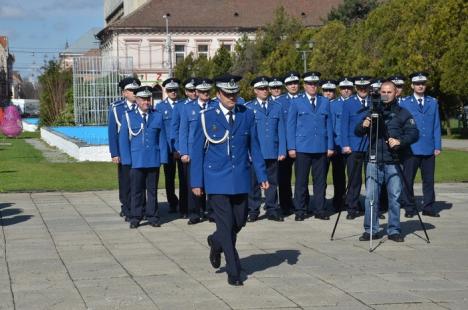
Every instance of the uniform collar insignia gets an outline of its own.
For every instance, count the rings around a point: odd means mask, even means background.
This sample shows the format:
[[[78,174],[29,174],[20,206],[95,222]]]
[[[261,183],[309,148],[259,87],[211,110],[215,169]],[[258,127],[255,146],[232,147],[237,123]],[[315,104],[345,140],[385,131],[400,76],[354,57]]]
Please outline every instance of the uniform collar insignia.
[[[216,109],[216,113],[219,114],[220,114],[221,111],[218,109]]]

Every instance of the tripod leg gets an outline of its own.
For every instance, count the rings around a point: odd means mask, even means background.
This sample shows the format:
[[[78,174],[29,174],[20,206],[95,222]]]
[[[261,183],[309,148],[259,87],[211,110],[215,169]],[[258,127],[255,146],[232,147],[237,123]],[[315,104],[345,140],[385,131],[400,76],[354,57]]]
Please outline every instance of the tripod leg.
[[[430,241],[424,222],[423,222],[419,213],[419,210],[416,205],[414,201],[415,200],[414,195],[411,195],[409,190],[409,186],[407,181],[403,174],[403,172],[400,165],[396,164],[395,166],[400,177],[403,180],[402,185],[403,183],[403,188],[408,198],[415,207],[418,218],[421,226],[425,234],[427,243],[430,243]]]
[[[344,208],[346,198],[350,187],[351,181],[352,180],[353,180],[358,169],[357,168],[358,164],[353,167],[353,171],[352,169],[350,177],[348,180],[347,185],[342,197],[341,207],[338,213],[337,219],[336,219],[332,233],[330,239],[332,242],[334,239],[334,237],[337,226],[342,212],[343,206]]]

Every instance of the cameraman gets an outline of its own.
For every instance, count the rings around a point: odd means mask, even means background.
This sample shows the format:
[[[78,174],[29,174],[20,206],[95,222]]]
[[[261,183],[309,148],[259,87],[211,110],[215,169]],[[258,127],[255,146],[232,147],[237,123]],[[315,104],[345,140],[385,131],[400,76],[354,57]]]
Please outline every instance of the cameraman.
[[[387,233],[389,239],[398,242],[403,242],[405,238],[401,235],[400,222],[400,204],[399,199],[402,188],[402,183],[397,169],[400,162],[400,157],[406,152],[410,152],[409,146],[418,140],[419,133],[413,118],[407,110],[399,106],[396,99],[396,85],[390,81],[385,81],[380,88],[381,101],[373,104],[372,109],[362,123],[357,125],[355,131],[356,135],[361,136],[368,135],[370,146],[367,156],[369,160],[366,173],[366,191],[364,227],[365,231],[359,240],[366,241],[370,239],[370,232],[373,239],[380,239],[378,218],[379,202],[379,196],[382,183],[386,184],[388,194],[389,214]],[[372,225],[372,231],[370,226],[371,218],[371,203],[373,204]]]

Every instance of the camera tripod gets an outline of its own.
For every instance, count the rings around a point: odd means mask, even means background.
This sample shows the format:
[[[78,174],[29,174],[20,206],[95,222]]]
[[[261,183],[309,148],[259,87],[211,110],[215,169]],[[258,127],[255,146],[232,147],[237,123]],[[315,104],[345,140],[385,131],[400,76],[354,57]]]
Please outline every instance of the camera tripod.
[[[379,140],[379,121],[381,117],[380,113],[376,113],[376,111],[371,111],[371,121],[369,131],[369,150],[367,162],[378,165],[383,163],[378,163],[378,149],[377,144]],[[425,225],[422,220],[418,208],[414,202],[415,198],[410,192],[408,183],[405,177],[404,177],[402,169],[398,162],[394,164],[402,185],[402,186],[406,196],[415,207],[418,218],[425,235],[427,244],[431,242],[430,241]],[[373,239],[373,234],[372,230],[373,224],[373,215],[375,203],[375,190],[372,188],[372,195],[370,198],[370,234],[369,252],[373,252],[373,247],[372,243]],[[351,182],[349,180],[343,195],[342,205],[338,212],[338,214],[330,239],[333,242],[336,230],[345,202]],[[355,177],[356,173],[362,173],[357,169],[358,165],[355,165],[349,176],[352,181]],[[383,135],[386,142],[390,138],[385,124],[383,126]],[[375,169],[375,177],[377,184],[379,183],[378,178],[379,169]],[[372,137],[374,121],[377,128],[375,137]],[[367,135],[360,141],[359,150],[362,146],[361,144],[367,139]],[[373,141],[375,144],[375,154],[371,153]]]

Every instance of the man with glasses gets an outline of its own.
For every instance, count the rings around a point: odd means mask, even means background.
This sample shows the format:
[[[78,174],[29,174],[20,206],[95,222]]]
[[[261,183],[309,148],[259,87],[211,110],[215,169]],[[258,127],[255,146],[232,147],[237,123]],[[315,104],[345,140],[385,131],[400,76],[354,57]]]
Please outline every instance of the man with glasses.
[[[345,202],[348,213],[346,218],[352,220],[362,214],[362,207],[360,201],[360,193],[362,185],[362,172],[365,156],[368,146],[368,141],[367,137],[355,135],[355,130],[356,126],[361,123],[363,119],[370,107],[371,103],[371,99],[369,95],[370,77],[366,76],[358,76],[353,79],[357,94],[351,97],[343,103],[343,107],[341,127],[341,133],[342,151],[345,157],[346,163],[348,182],[348,191]],[[351,174],[354,172],[353,177]]]
[[[199,78],[194,80],[194,85],[197,98],[194,100],[187,103],[181,116],[181,121],[179,135],[179,150],[184,167],[186,170],[187,183],[190,184],[190,168],[192,157],[194,139],[195,133],[201,125],[200,122],[200,112],[217,103],[215,101],[210,99],[210,91],[213,84],[212,80],[205,78]],[[189,185],[188,202],[189,219],[188,224],[193,225],[205,220],[206,200],[206,196],[204,193],[200,196],[195,196]]]
[[[291,183],[292,175],[292,168],[295,160],[287,155],[285,160],[279,162],[279,167],[278,171],[279,179],[279,198],[280,206],[282,210],[283,216],[288,216],[292,214],[294,209],[294,205],[292,197],[292,187]],[[276,100],[280,102],[283,114],[283,120],[285,129],[287,133],[287,121],[289,108],[293,99],[299,97],[300,83],[300,74],[295,71],[290,71],[284,76],[283,80],[287,93],[281,96]]]
[[[426,94],[428,74],[424,72],[415,72],[410,75],[411,83],[411,87],[413,90],[413,95],[405,98],[400,105],[408,110],[414,117],[420,133],[418,141],[411,145],[412,154],[403,160],[405,178],[409,185],[409,189],[412,196],[414,196],[413,188],[414,186],[414,181],[418,168],[421,170],[423,194],[423,210],[422,214],[431,217],[440,217],[439,213],[434,208],[435,197],[434,184],[435,162],[435,157],[441,153],[441,132],[439,112],[439,107],[436,99]],[[406,211],[405,217],[411,218],[416,215],[417,209],[413,201],[404,195],[403,203]]]
[[[195,86],[196,80],[194,77],[191,77],[184,82],[184,87],[186,99],[185,103],[187,103],[197,98]]]
[[[162,85],[165,89],[167,95],[166,99],[156,105],[155,110],[162,114],[166,132],[169,153],[168,156],[168,163],[164,165],[165,183],[167,197],[169,205],[169,213],[177,213],[177,207],[179,207],[179,211],[182,218],[187,218],[188,207],[187,202],[187,184],[186,184],[181,160],[175,144],[176,140],[173,132],[177,122],[173,122],[174,110],[183,108],[183,104],[184,100],[178,100],[178,93],[180,80],[175,78],[169,78],[164,81]],[[180,201],[175,193],[175,179],[176,169],[178,170],[179,184],[179,193]],[[178,110],[177,114],[180,114]]]
[[[245,106],[253,110],[255,116],[256,130],[260,143],[260,147],[267,171],[268,182],[270,186],[265,192],[265,202],[266,216],[268,220],[277,221],[281,222],[283,219],[278,203],[278,195],[277,191],[278,183],[278,162],[283,161],[286,156],[286,139],[281,104],[273,100],[269,99],[269,88],[270,78],[263,76],[259,76],[252,80],[251,85],[254,89],[255,99],[246,103]],[[260,211],[261,199],[261,185],[257,182],[254,169],[252,169],[251,188],[249,195],[249,211],[248,222],[257,222]]]
[[[216,231],[207,237],[210,248],[210,262],[215,269],[219,268],[221,261],[221,253],[224,253],[228,278],[228,284],[236,286],[242,285],[240,260],[236,247],[237,235],[246,223],[248,208],[248,194],[250,190],[251,179],[250,166],[253,165],[257,179],[262,189],[267,190],[269,186],[266,173],[265,166],[257,136],[254,112],[243,105],[237,104],[237,95],[239,91],[238,83],[241,77],[228,75],[215,78],[217,90],[218,103],[202,111],[200,115],[201,126],[197,128],[194,137],[191,166],[191,185],[194,195],[201,196],[205,192],[208,196],[208,201],[213,209],[216,226]]]
[[[332,80],[321,80],[319,84],[321,87],[323,96],[329,99],[330,102],[336,98],[336,81]]]
[[[121,133],[119,140],[121,147],[122,164],[131,165],[130,175],[131,183],[131,199],[130,228],[133,229],[137,228],[144,215],[148,221],[148,224],[153,227],[158,227],[161,225],[160,221],[157,197],[157,189],[159,178],[159,173],[160,165],[167,162],[167,143],[164,125],[162,115],[158,112],[152,111],[151,107],[152,103],[152,88],[148,86],[144,86],[135,90],[136,101],[139,108],[126,112],[122,122]]]
[[[326,202],[325,198],[326,186],[326,181],[327,159],[332,156],[334,147],[333,138],[332,117],[331,117],[329,100],[317,93],[320,79],[320,72],[307,72],[303,75],[304,87],[305,93],[294,99],[289,109],[287,125],[287,144],[289,156],[296,159],[295,166],[295,174],[296,180],[294,197],[296,221],[304,221],[308,208],[307,201],[309,177],[309,173],[312,167],[314,200],[315,210],[314,209],[315,218],[323,220],[329,220],[329,216],[326,211]]]

